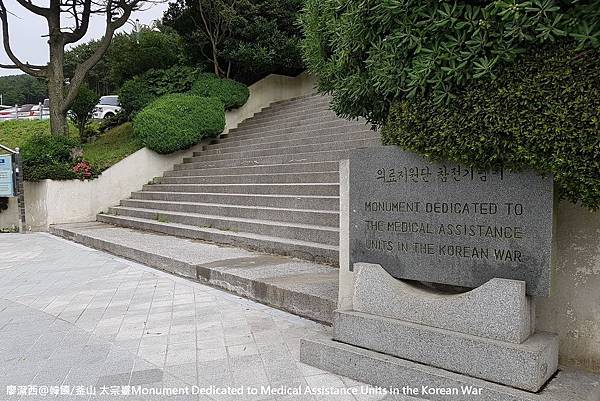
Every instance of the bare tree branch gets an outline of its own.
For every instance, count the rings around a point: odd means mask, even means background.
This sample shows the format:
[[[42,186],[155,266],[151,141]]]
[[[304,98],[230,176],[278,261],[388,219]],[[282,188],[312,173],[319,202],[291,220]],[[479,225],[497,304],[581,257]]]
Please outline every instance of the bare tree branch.
[[[75,29],[70,33],[65,33],[65,44],[75,43],[84,37],[88,29],[90,20],[92,1],[90,0],[85,0],[83,6],[82,17],[80,22],[78,16],[74,0],[73,4],[76,23]]]
[[[35,14],[48,18],[48,17],[50,13],[50,9],[48,8],[41,7],[34,5],[31,1],[27,0],[17,0],[18,3],[29,11]]]
[[[6,53],[9,58],[14,64],[17,67],[27,74],[37,77],[46,77],[46,67],[38,67],[30,66],[26,63],[21,62],[16,56],[11,49],[9,32],[8,17],[8,13],[4,4],[4,1],[0,0],[0,21],[2,25],[3,46]]]
[[[0,68],[9,69],[20,69],[21,67],[17,65],[11,64],[0,64]],[[29,68],[36,69],[45,69],[46,67],[47,66],[42,66],[34,65],[27,63],[25,63],[23,64]]]
[[[70,83],[68,93],[64,102],[64,108],[63,112],[67,112],[69,107],[75,99],[88,71],[99,61],[108,48],[112,39],[114,32],[125,24],[129,18],[132,12],[142,0],[135,0],[129,1],[123,0],[119,0],[116,7],[112,8],[113,0],[108,0],[106,11],[106,30],[95,51],[87,60],[77,66]],[[114,14],[117,10],[121,10],[121,14],[118,18],[113,19]]]

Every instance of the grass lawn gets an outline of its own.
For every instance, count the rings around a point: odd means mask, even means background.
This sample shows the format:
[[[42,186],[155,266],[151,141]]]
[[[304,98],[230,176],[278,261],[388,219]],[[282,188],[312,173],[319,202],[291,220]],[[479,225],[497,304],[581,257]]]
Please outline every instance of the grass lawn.
[[[134,137],[133,129],[131,123],[126,123],[108,131],[102,135],[95,142],[82,145],[84,159],[88,161],[93,166],[96,171],[103,171],[142,147]],[[49,133],[49,122],[36,120],[32,121],[22,120],[18,121],[7,121],[0,123],[0,144],[13,148],[22,146],[29,138],[37,133]],[[74,126],[70,125],[69,130],[71,136],[78,137],[78,133]]]
[[[84,159],[88,161],[97,171],[103,171],[141,148],[141,144],[135,139],[133,129],[131,123],[125,123],[110,130],[105,133],[95,142],[84,144],[83,149]]]
[[[39,121],[41,120],[12,120],[8,121],[0,122],[0,144],[7,146],[11,148],[20,147],[32,136],[36,134],[45,134],[50,132],[48,120]],[[73,125],[69,123],[69,131],[70,135],[76,137],[77,135],[77,131]]]

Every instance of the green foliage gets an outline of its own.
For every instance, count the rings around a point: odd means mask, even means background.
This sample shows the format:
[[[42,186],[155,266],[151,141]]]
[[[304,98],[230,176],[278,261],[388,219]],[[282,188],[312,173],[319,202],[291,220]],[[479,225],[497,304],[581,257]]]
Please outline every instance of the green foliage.
[[[93,67],[86,78],[88,86],[101,94],[114,94],[124,82],[151,69],[165,69],[182,64],[183,44],[178,34],[168,27],[159,26],[160,31],[146,28],[142,28],[139,32],[125,33],[117,33],[114,37],[109,48],[106,53],[97,65]],[[78,45],[66,52],[65,57],[65,68],[66,76],[72,76],[77,65],[89,57],[98,47],[99,41],[93,40],[89,42]]]
[[[83,144],[84,143],[92,141],[102,133],[100,131],[101,123],[97,121],[90,121],[85,127],[83,135],[80,134],[80,140]]]
[[[119,126],[128,122],[129,120],[128,115],[123,109],[114,115],[107,118],[102,119],[98,128],[100,134],[104,133],[109,130]]]
[[[141,110],[155,99],[155,95],[151,91],[150,87],[142,78],[135,78],[125,82],[122,86],[119,92],[119,101],[126,115],[132,116]]]
[[[174,93],[183,93],[190,90],[199,73],[197,69],[185,66],[176,66],[168,69],[160,70],[153,69],[146,72],[140,77],[149,87],[153,95],[158,96]]]
[[[24,176],[25,180],[32,181],[37,181],[43,179],[48,179],[63,180],[76,178],[76,174],[71,169],[73,158],[73,149],[78,146],[77,141],[69,137],[46,134],[37,134],[32,136],[26,141],[21,150],[22,154]]]
[[[188,92],[192,87],[199,74],[197,70],[193,68],[184,66],[176,66],[165,70],[150,70],[138,77],[136,77],[124,83],[119,92],[119,100],[127,116],[132,117],[158,97],[167,94]]]
[[[49,133],[49,125],[48,120],[21,121],[8,121],[0,124],[0,143],[13,148],[18,147],[22,148],[25,176],[26,180],[57,179],[74,179],[78,177],[72,170],[73,165],[79,161],[76,150],[80,146],[77,133],[74,126],[70,123],[70,137],[65,139],[61,137],[55,140]],[[131,123],[128,123],[107,131],[95,141],[83,145],[83,159],[91,163],[94,175],[96,175],[139,149],[143,146],[135,137]]]
[[[113,40],[107,60],[109,65],[109,73],[112,81],[119,85],[130,79],[151,69],[165,69],[181,63],[182,43],[180,38],[173,30],[165,29],[158,31],[147,29],[142,29],[138,32],[117,34]]]
[[[133,128],[131,123],[126,123],[109,130],[92,143],[83,144],[83,153],[84,157],[93,167],[94,171],[98,173],[103,171],[140,149],[142,146],[135,136]]]
[[[113,49],[111,45],[104,55],[87,73],[85,79],[85,84],[99,94],[105,95],[114,93],[118,89],[118,84],[111,79],[110,68],[110,57]],[[72,77],[77,66],[91,56],[98,48],[98,40],[92,40],[86,43],[82,43],[69,49],[65,52],[64,65],[65,76]],[[119,33],[113,39],[112,45],[118,40]]]
[[[272,73],[288,75],[296,75],[302,71],[303,67],[300,48],[301,32],[297,19],[303,0],[224,0],[212,1],[178,0],[169,4],[169,9],[165,12],[164,23],[174,28],[184,40],[186,54],[191,61],[214,72],[213,41],[215,42],[216,62],[219,74],[247,84],[252,83]],[[210,26],[213,39],[208,34],[201,15],[201,8]]]
[[[371,123],[383,123],[392,102],[421,95],[432,96],[437,103],[450,103],[458,87],[473,80],[492,81],[501,65],[513,62],[516,57],[532,45],[555,41],[557,38],[570,37],[578,41],[579,48],[599,46],[600,42],[600,0],[508,0],[504,1],[374,0],[307,0],[301,19],[304,27],[306,38],[303,44],[304,55],[310,70],[317,75],[320,91],[333,93],[333,109],[344,117],[366,117]]]
[[[134,117],[133,124],[136,135],[141,141],[143,145],[159,153],[169,153],[188,148],[197,143],[203,138],[216,136],[223,131],[225,124],[224,104],[218,98],[205,98],[196,96],[179,94],[171,94],[160,97]]]
[[[593,209],[600,209],[600,49],[579,50],[564,43],[537,49],[528,49],[528,55],[515,64],[496,70],[497,79],[492,82],[475,81],[456,92],[454,100],[447,105],[436,104],[434,98],[418,96],[411,101],[401,101],[394,106],[382,133],[384,144],[394,144],[437,160],[451,160],[483,169],[494,169],[502,166],[516,170],[531,168],[543,173],[553,173],[560,196]]]
[[[44,81],[27,75],[16,75],[10,76],[0,77],[0,92],[3,96],[2,102],[6,105],[25,104],[37,104],[43,101],[47,96],[47,87]]]
[[[70,117],[71,119],[78,129],[81,142],[86,142],[87,140],[85,132],[86,127],[91,118],[91,114],[99,99],[99,96],[93,91],[86,86],[82,85],[75,100],[71,106],[71,110]]]
[[[230,79],[222,79],[211,73],[200,74],[189,93],[193,95],[203,97],[215,97],[221,100],[224,104],[226,110],[228,110],[240,107],[244,105],[248,99],[249,95],[249,91],[247,86]]]

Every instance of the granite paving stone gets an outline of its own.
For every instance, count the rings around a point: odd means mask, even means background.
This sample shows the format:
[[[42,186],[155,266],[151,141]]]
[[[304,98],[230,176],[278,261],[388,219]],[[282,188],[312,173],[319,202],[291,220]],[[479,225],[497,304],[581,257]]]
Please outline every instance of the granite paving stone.
[[[364,385],[299,363],[300,338],[316,334],[331,335],[328,327],[211,287],[163,272],[42,233],[29,234],[0,234],[0,260],[4,261],[0,273],[0,399],[30,401],[41,399],[86,401],[109,400],[143,401],[156,400],[208,401],[215,400],[325,400],[311,395],[247,394],[240,396],[186,394],[176,397],[148,394],[118,396],[100,393],[100,387],[123,386],[157,390],[166,387],[232,387],[242,385],[253,386],[339,386],[348,388]],[[34,395],[10,395],[6,390],[19,385],[70,386],[72,394],[53,397]],[[329,397],[327,400],[379,400],[383,397]],[[88,395],[81,390],[88,386],[96,386],[97,396]],[[202,261],[221,257],[224,251],[216,250]]]

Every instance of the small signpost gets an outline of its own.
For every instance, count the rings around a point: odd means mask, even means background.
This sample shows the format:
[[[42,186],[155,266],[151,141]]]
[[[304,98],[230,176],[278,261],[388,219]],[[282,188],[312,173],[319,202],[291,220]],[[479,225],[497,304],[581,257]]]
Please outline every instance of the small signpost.
[[[13,164],[12,159],[12,155],[0,155],[0,197],[13,197],[15,192],[14,183]]]
[[[10,153],[0,155],[0,197],[17,197],[18,208],[19,212],[19,232],[24,233],[26,228],[25,215],[24,189],[23,182],[21,156],[20,155],[19,148],[13,149],[0,144],[0,150],[4,150]]]

